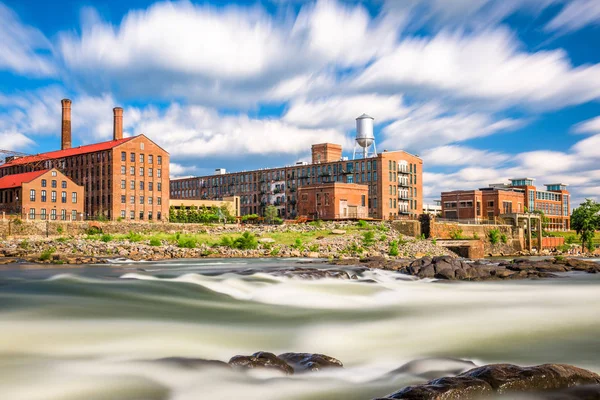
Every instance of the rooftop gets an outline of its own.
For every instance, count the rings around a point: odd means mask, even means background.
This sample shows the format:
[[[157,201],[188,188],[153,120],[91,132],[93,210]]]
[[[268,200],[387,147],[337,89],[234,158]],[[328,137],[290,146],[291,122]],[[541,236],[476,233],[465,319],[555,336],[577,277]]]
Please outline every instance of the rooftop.
[[[36,171],[18,174],[3,176],[5,177],[0,178],[0,189],[9,189],[14,188],[21,187],[23,183],[28,183],[49,171],[49,169],[46,170]]]

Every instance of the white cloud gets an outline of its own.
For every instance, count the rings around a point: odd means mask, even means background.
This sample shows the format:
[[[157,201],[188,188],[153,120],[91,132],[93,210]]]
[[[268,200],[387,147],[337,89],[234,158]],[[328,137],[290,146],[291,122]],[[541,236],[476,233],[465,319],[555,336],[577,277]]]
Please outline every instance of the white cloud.
[[[376,124],[399,118],[407,114],[409,110],[404,106],[402,96],[355,95],[357,96],[337,96],[311,100],[301,99],[293,101],[283,117],[283,121],[303,127],[330,127],[350,129],[355,126],[355,119],[364,113],[374,116]]]
[[[2,43],[2,49],[0,52],[0,71],[5,70],[11,71],[19,74],[37,77],[54,75],[56,71],[50,56],[43,54],[43,51],[51,50],[52,46],[45,36],[38,30],[30,26],[24,25],[13,11],[0,2],[0,43]]]
[[[449,166],[472,165],[496,165],[501,164],[508,160],[510,156],[506,154],[476,149],[464,146],[454,145],[442,146],[426,150],[421,156],[427,166]]]
[[[600,133],[600,116],[581,122],[575,125],[572,130],[575,133]]]
[[[570,2],[567,2],[563,9],[546,25],[545,29],[548,31],[568,32],[577,30],[589,25],[596,25],[600,24],[600,2],[597,0],[574,0]]]
[[[498,29],[468,34],[443,32],[430,39],[405,38],[390,55],[381,57],[355,78],[351,86],[358,89],[385,92],[418,88],[439,91],[452,98],[485,100],[503,106],[522,104],[532,107],[549,108],[577,104],[600,98],[600,64],[582,66],[574,68],[563,50],[543,51],[529,53],[522,50],[516,38],[507,29]]]
[[[170,164],[169,171],[171,179],[184,177],[189,176],[196,174],[198,170],[195,166],[185,166],[181,164],[171,162]]]
[[[10,131],[0,131],[0,142],[2,145],[2,149],[15,151],[19,150],[23,150],[35,144],[31,139],[22,134],[18,132]]]

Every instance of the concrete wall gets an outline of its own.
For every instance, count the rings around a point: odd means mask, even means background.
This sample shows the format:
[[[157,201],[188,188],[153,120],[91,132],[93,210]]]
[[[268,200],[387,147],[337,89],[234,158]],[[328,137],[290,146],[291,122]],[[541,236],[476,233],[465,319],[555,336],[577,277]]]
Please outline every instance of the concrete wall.
[[[487,225],[463,224],[444,222],[432,222],[430,228],[431,232],[430,235],[432,238],[445,239],[453,239],[452,234],[460,234],[461,237],[467,239],[478,238],[483,242],[485,254],[514,254],[515,252],[523,250],[523,246],[524,240],[522,230],[516,229],[510,225]],[[507,236],[507,243],[499,243],[492,245],[489,240],[489,232],[493,229],[498,229],[501,235],[503,234]]]
[[[392,223],[392,228],[396,230],[402,234],[408,236],[416,237],[421,236],[422,231],[421,228],[421,224],[419,221],[411,220],[398,220],[393,222]]]

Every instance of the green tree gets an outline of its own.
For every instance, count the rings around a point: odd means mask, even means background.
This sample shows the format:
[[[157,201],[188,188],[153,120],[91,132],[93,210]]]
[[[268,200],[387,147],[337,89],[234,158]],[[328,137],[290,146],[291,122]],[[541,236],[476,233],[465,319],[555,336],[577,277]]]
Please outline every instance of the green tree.
[[[265,208],[265,210],[264,214],[265,220],[269,223],[273,223],[274,220],[277,216],[277,209],[275,206],[271,205],[270,205]]]
[[[540,216],[542,224],[542,236],[547,236],[547,232],[546,231],[549,224],[550,220],[545,214],[542,210],[535,210],[534,209],[533,214],[536,214]]]
[[[584,203],[581,203],[579,207],[573,210],[571,217],[571,226],[577,233],[580,237],[582,243],[582,247],[592,251],[593,249],[593,239],[596,230],[600,229],[600,204],[590,199],[586,199]]]

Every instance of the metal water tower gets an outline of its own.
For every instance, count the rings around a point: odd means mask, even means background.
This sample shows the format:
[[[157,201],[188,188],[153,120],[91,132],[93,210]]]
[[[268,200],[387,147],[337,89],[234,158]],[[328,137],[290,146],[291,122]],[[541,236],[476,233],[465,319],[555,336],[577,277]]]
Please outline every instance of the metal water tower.
[[[357,118],[356,119],[356,135],[353,158],[357,159],[357,149],[358,147],[362,148],[362,158],[372,157],[377,156],[374,133],[373,132],[373,128],[374,118],[366,114],[364,114]]]

